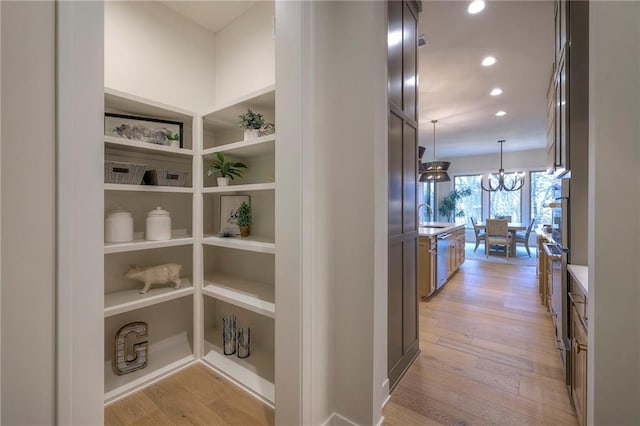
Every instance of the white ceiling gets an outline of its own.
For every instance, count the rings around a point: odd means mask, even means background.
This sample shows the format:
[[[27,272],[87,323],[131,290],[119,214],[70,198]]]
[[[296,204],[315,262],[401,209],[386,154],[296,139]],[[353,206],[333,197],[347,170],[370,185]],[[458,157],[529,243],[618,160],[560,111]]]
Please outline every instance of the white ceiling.
[[[504,152],[542,148],[546,147],[546,94],[552,68],[554,47],[553,3],[549,1],[487,1],[485,10],[473,16],[467,13],[468,1],[424,1],[419,26],[419,34],[425,34],[430,44],[419,49],[420,133],[420,144],[428,148],[422,161],[430,161],[433,157],[433,128],[430,121],[436,118],[436,154],[439,159],[461,156],[499,152],[498,139],[505,139]],[[495,56],[499,62],[490,67],[481,67],[480,62],[487,55]],[[488,94],[494,86],[502,88],[505,93],[495,98]],[[508,114],[500,118],[494,115],[500,109]]]
[[[257,2],[254,1],[239,0],[223,1],[202,1],[172,0],[174,1],[161,0],[161,2],[169,8],[214,33],[221,30],[234,20],[245,12]]]

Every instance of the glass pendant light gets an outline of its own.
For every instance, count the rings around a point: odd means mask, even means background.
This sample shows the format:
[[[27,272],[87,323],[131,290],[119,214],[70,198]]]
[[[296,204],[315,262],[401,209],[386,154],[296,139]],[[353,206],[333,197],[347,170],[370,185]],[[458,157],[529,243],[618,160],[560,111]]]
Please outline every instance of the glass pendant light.
[[[451,162],[441,161],[436,161],[435,142],[436,142],[435,133],[435,126],[438,120],[432,120],[433,128],[433,161],[421,164],[421,168],[422,174],[419,180],[421,182],[428,182],[432,181],[439,182],[447,182],[451,180],[447,172]]]

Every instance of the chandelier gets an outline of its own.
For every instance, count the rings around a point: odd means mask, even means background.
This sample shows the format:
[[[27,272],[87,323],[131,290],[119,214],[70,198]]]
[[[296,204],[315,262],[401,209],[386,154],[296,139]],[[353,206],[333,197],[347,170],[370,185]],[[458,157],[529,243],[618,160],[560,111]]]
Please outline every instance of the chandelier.
[[[525,172],[519,172],[513,173],[514,176],[510,184],[505,183],[505,175],[503,167],[503,150],[502,146],[505,140],[498,140],[500,147],[500,168],[497,177],[490,173],[487,179],[488,188],[484,186],[483,177],[481,179],[481,186],[484,191],[492,192],[499,191],[516,191],[521,189],[525,182]]]
[[[421,176],[419,180],[421,182],[447,182],[451,180],[447,172],[451,162],[441,161],[436,161],[435,144],[435,126],[438,120],[432,120],[433,128],[433,161],[420,164],[420,170]]]

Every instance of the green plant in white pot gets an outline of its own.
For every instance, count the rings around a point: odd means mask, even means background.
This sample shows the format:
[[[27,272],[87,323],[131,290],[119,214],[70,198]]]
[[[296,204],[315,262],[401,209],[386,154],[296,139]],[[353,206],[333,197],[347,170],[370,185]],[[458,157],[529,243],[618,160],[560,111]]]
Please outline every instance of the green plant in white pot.
[[[238,208],[237,213],[237,224],[240,230],[241,237],[249,237],[250,226],[252,223],[252,214],[251,207],[247,202],[242,202]]]
[[[210,176],[216,173],[220,174],[217,180],[218,186],[227,186],[230,180],[232,180],[236,177],[242,177],[244,172],[240,169],[245,169],[247,168],[246,164],[239,162],[234,162],[225,158],[222,153],[217,152],[213,154],[217,157],[216,158],[208,170],[207,175]]]
[[[265,122],[262,114],[253,112],[250,108],[246,113],[239,115],[240,121],[239,126],[244,129],[244,138],[245,140],[259,137],[260,129],[264,126]]]

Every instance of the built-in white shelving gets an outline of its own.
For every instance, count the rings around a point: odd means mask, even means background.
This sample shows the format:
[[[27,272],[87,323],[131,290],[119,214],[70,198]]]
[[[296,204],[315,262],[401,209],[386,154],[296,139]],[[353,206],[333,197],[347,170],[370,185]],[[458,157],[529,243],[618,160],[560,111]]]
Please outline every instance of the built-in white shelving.
[[[147,293],[141,295],[140,290],[143,286],[142,282],[139,289],[127,290],[104,294],[105,303],[104,316],[108,317],[130,311],[165,302],[171,300],[191,295],[195,292],[190,279],[183,278],[180,289],[176,289],[172,287],[151,288]]]
[[[243,238],[239,237],[230,237],[204,236],[202,243],[213,246],[230,248],[249,251],[274,254],[275,252],[275,243],[267,239],[253,236]]]
[[[202,155],[207,158],[214,156],[214,153],[219,152],[236,157],[243,158],[273,154],[275,151],[275,146],[276,134],[269,135],[250,140],[231,143],[210,148],[203,150]]]
[[[223,351],[218,342],[220,342],[221,330],[214,328],[206,330],[205,335],[205,351],[204,360],[217,371],[230,379],[237,384],[259,397],[264,401],[273,406],[275,398],[275,387],[272,379],[265,378],[267,372],[272,372],[274,363],[274,352],[262,351],[258,348],[252,347],[251,355],[245,359],[238,358],[236,355],[224,355]]]
[[[155,144],[111,136],[104,136],[105,147],[112,148],[125,152],[148,153],[158,153],[182,156],[189,157],[193,155],[193,150],[190,149],[173,147]]]
[[[193,184],[188,187],[117,184],[104,183],[105,209],[120,207],[132,213],[136,229],[144,226],[144,218],[150,209],[161,206],[170,211],[174,227],[171,240],[162,241],[145,241],[141,232],[135,233],[134,241],[122,243],[104,243],[105,260],[105,285],[104,308],[105,330],[104,400],[108,404],[128,395],[196,361],[202,346],[201,339],[196,342],[194,330],[194,297],[202,286],[196,273],[193,278],[183,278],[179,289],[166,285],[153,285],[147,293],[139,294],[144,284],[124,281],[122,277],[128,263],[151,266],[166,262],[180,263],[188,275],[202,266],[196,255],[196,241],[201,238],[198,215],[193,212],[201,210],[196,195],[198,184],[194,177],[202,160],[199,154],[199,131],[195,113],[105,87],[105,112],[183,122],[183,148],[159,145],[107,135],[103,138],[106,160],[148,164],[149,168],[188,172]],[[112,365],[114,335],[121,327],[133,321],[143,321],[149,324],[148,365],[143,369],[121,376],[113,372]],[[168,249],[149,252],[153,249]],[[185,247],[176,250],[172,247]]]
[[[276,190],[276,183],[260,183],[258,184],[249,184],[231,185],[219,187],[209,187],[203,188],[202,193],[221,193],[244,192],[255,191]]]
[[[159,241],[134,240],[130,242],[120,243],[105,243],[104,250],[105,254],[117,253],[153,249],[194,244],[194,237],[180,237],[178,238],[173,238],[169,240]]]
[[[146,185],[118,184],[104,183],[104,191],[127,191],[150,192],[175,193],[193,193],[193,188],[189,187],[162,186]]]
[[[273,285],[239,278],[221,274],[207,274],[204,280],[203,294],[226,302],[245,309],[271,318],[275,318],[275,297]]]
[[[115,374],[110,360],[105,362],[104,366],[105,384],[104,402],[108,404],[128,395],[144,386],[148,385],[170,373],[174,372],[194,362],[195,358],[192,352],[190,340],[187,332],[183,332],[157,342],[150,341],[148,364],[144,369],[121,376]]]

